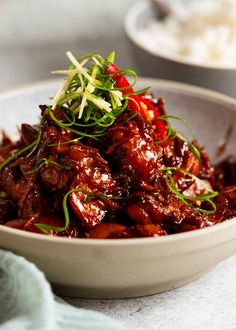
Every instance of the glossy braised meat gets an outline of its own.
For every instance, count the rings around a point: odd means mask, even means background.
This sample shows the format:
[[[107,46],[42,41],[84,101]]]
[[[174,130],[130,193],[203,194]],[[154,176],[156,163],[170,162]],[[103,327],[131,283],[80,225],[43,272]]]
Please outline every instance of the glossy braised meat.
[[[122,178],[126,175],[128,181],[132,181],[130,190],[142,189],[146,190],[157,191],[161,189],[163,176],[159,169],[165,167],[173,167],[182,168],[186,171],[204,180],[208,181],[210,185],[214,184],[214,170],[207,155],[200,147],[196,146],[201,154],[201,161],[190,150],[188,143],[175,136],[170,138],[166,147],[163,147],[155,141],[155,134],[151,125],[138,114],[131,120],[126,121],[130,114],[126,114],[120,117],[108,131],[104,138],[102,148],[103,150],[105,145],[105,153],[113,172],[117,178]],[[194,184],[194,180],[180,173],[175,176],[175,181],[179,189],[183,192]],[[196,191],[196,186],[192,193],[194,194],[201,193]]]
[[[97,224],[101,223],[106,217],[112,217],[112,212],[118,208],[118,204],[108,197],[119,193],[115,180],[112,177],[106,162],[100,155],[97,149],[83,145],[82,143],[78,142],[60,146],[61,140],[65,140],[64,132],[57,131],[54,127],[46,126],[43,129],[42,138],[40,142],[40,147],[36,155],[20,158],[4,167],[0,174],[0,188],[18,206],[18,216],[23,219],[33,219],[33,223],[41,222],[42,217],[50,215],[52,220],[52,214],[62,214],[62,200],[63,196],[66,192],[71,191],[69,201],[75,217],[79,220],[79,226],[90,229]],[[29,126],[23,125],[21,140],[26,141],[25,136],[32,132],[35,138],[34,128]],[[90,194],[103,195],[107,198],[93,200],[90,198]],[[27,230],[31,230],[32,226],[28,226],[23,227]],[[2,206],[2,211],[3,215],[6,207]],[[52,143],[54,147],[49,147]],[[30,139],[26,142],[31,143]],[[8,215],[5,220],[9,219]]]
[[[76,171],[76,174],[70,187],[70,189],[78,190],[70,194],[70,203],[74,212],[78,219],[80,219],[84,227],[89,230],[97,224],[101,224],[106,216],[110,217],[111,213],[107,215],[108,211],[116,210],[119,207],[117,203],[111,200],[108,196],[113,196],[118,194],[118,188],[115,181],[112,177],[106,161],[99,154],[97,149],[90,147],[86,147],[80,143],[69,148],[68,158],[70,159],[70,164],[72,164]],[[100,196],[106,196],[105,198],[101,198],[89,200],[90,194]]]
[[[17,142],[12,142],[4,132],[0,150],[1,162],[7,159],[16,150],[20,150],[32,144],[38,139],[35,149],[26,150],[20,157],[12,158],[0,171],[0,189],[3,193],[0,203],[0,224],[32,232],[43,233],[37,225],[48,225],[55,228],[62,228],[65,224],[65,204],[70,218],[69,226],[64,230],[49,230],[50,234],[59,236],[93,238],[118,238],[155,237],[203,228],[236,216],[236,187],[230,185],[236,182],[235,160],[230,159],[213,168],[207,154],[194,141],[194,147],[200,155],[200,159],[193,151],[189,143],[175,135],[169,137],[168,142],[164,145],[158,141],[153,125],[139,114],[129,110],[120,115],[99,141],[94,141],[88,138],[81,143],[73,132],[57,126],[49,116],[45,115],[47,107],[41,106],[43,119],[40,126],[21,125],[20,138]],[[207,212],[211,205],[194,198],[207,193],[216,187],[221,192],[215,199],[216,211],[213,215]],[[173,172],[172,180],[179,193],[193,198],[187,205],[168,187],[167,168],[182,169]],[[159,107],[160,113],[164,114],[164,102],[153,100],[153,105]],[[62,113],[55,109],[54,116],[63,123],[64,118]],[[204,207],[205,214],[198,209]],[[145,96],[151,102],[152,96]],[[195,178],[205,183],[201,185]]]
[[[20,143],[18,141],[16,142],[12,141],[8,135],[7,135],[5,131],[1,130],[0,131],[0,163],[6,158],[8,157],[11,152],[19,147],[20,147]]]
[[[130,178],[135,189],[142,182],[146,184],[152,184],[157,170],[161,165],[163,154],[163,149],[161,146],[153,144],[154,138],[154,133],[150,124],[144,120],[138,113],[133,120],[127,120],[129,115],[128,113],[118,119],[112,128],[108,129],[107,133],[104,138],[105,152],[108,157],[109,164],[111,165],[113,172],[117,174],[118,177],[125,174]]]
[[[236,185],[236,159],[233,155],[229,156],[218,164],[217,165],[215,168],[215,172],[217,179],[218,190],[225,186]]]
[[[12,200],[6,199],[0,199],[0,224],[3,224],[7,221],[11,219],[13,219],[17,217],[17,208],[15,204]]]

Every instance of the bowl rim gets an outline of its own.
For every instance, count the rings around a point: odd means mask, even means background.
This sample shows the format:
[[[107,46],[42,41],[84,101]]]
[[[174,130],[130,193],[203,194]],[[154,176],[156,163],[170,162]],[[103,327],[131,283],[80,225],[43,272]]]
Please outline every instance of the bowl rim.
[[[37,241],[50,242],[80,245],[97,246],[131,246],[153,244],[166,244],[183,240],[192,240],[192,239],[213,234],[220,231],[226,230],[234,226],[236,227],[236,217],[230,219],[215,225],[192,231],[184,232],[165,236],[155,237],[134,238],[126,239],[106,239],[72,238],[52,236],[47,236],[45,235],[12,228],[0,224],[0,238],[2,233],[27,239],[39,240]],[[183,91],[217,100],[231,106],[235,107],[234,111],[236,111],[236,99],[226,95],[200,87],[195,86],[178,82],[152,78],[141,77],[137,80],[142,84],[152,84],[152,87],[167,87],[170,89],[174,89],[178,91]],[[43,80],[23,85],[6,91],[0,92],[0,102],[5,99],[39,90],[55,86],[61,82],[61,79],[50,79],[48,80]]]
[[[212,64],[198,63],[191,60],[182,56],[174,54],[164,54],[160,52],[152,50],[153,49],[146,48],[142,41],[137,37],[137,31],[135,27],[135,23],[143,11],[144,11],[148,8],[151,8],[152,4],[144,0],[143,0],[136,3],[129,9],[127,13],[124,21],[124,25],[125,31],[127,35],[134,44],[149,54],[155,57],[158,57],[164,60],[167,60],[174,63],[188,66],[192,66],[199,69],[206,69],[204,70],[211,69],[221,71],[233,72],[236,71],[236,66],[225,66],[221,64]]]

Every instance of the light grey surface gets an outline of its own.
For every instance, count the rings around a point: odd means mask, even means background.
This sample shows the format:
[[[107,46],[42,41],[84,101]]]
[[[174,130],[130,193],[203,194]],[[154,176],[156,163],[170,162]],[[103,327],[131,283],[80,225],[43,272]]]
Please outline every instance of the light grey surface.
[[[119,64],[135,68],[133,60],[130,56],[127,42],[122,25],[123,17],[129,8],[136,0],[87,0],[51,1],[41,0],[22,1],[10,0],[0,0],[0,90],[42,79],[50,78],[49,70],[64,67],[65,61],[64,52],[68,49],[81,54],[92,51],[97,51],[104,55],[112,49],[116,50]],[[211,330],[236,329],[236,255],[217,266],[213,271],[197,281],[184,287],[162,294],[143,298],[120,300],[86,300],[69,298],[66,300],[76,306],[100,311],[123,321],[127,324],[127,329],[167,330],[177,329],[181,330],[186,329]],[[52,15],[54,19],[50,22]]]
[[[65,300],[75,306],[82,308],[91,309],[102,312],[124,322],[129,330],[227,330],[231,330],[236,329],[236,315],[235,311],[236,301],[236,255],[223,262],[208,274],[197,281],[175,290],[152,296],[134,299],[112,300],[87,300],[68,298]]]

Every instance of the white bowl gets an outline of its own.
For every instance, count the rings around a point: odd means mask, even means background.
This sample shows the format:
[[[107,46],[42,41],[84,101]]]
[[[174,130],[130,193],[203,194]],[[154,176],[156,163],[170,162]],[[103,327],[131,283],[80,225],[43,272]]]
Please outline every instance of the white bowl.
[[[25,257],[36,264],[45,274],[48,279],[53,285],[57,293],[64,295],[93,298],[118,298],[142,296],[156,293],[172,289],[194,280],[207,272],[219,262],[236,252],[236,219],[231,219],[220,224],[200,230],[156,238],[120,239],[95,240],[91,239],[72,239],[46,236],[0,226],[0,247],[14,252]],[[166,99],[168,113],[181,115],[192,123],[201,144],[205,144],[212,157],[216,143],[225,133],[230,123],[236,122],[236,101],[227,97],[195,87],[169,82],[148,79],[139,81],[140,87],[151,85],[153,93]],[[48,96],[52,96],[59,82],[46,82],[0,95],[0,118],[1,126],[13,132],[15,125],[24,121],[32,123],[37,121],[38,114],[37,109],[38,104],[48,102]],[[235,131],[229,144],[227,153],[235,153],[236,148],[233,142],[236,137]]]
[[[208,65],[203,63],[197,64],[192,61],[174,54],[163,54],[163,52],[153,51],[139,36],[141,30],[145,30],[150,22],[158,19],[155,11],[150,1],[142,1],[135,4],[129,11],[125,20],[125,27],[126,33],[130,41],[134,60],[137,62],[137,71],[140,75],[157,78],[179,81],[204,87],[224,93],[231,96],[236,97],[236,68],[226,67],[222,65]]]

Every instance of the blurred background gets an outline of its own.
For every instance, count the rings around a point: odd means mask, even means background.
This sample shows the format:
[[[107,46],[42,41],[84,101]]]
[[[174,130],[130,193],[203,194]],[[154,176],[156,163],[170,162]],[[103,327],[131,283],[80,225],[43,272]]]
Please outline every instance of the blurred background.
[[[209,88],[236,97],[236,0],[96,0],[20,0],[0,0],[0,91],[35,81],[52,78],[51,71],[67,67],[68,61],[65,56],[65,52],[70,49],[74,55],[82,55],[93,52],[106,56],[114,49],[116,53],[116,64],[122,68],[133,68],[139,75],[178,81]],[[168,15],[163,14],[163,5],[169,4]],[[129,11],[126,27],[130,42],[125,32],[124,20]],[[161,12],[160,6],[156,4],[163,3]]]
[[[82,55],[92,52],[97,52],[105,56],[109,54],[112,50],[116,51],[118,64],[126,68],[136,68],[130,55],[127,38],[125,35],[123,24],[125,16],[128,10],[137,0],[118,0],[114,1],[108,0],[38,0],[0,0],[0,91],[6,90],[12,87],[30,83],[37,80],[54,78],[50,72],[56,69],[65,68],[68,62],[65,56],[65,51],[70,50],[76,55]]]

